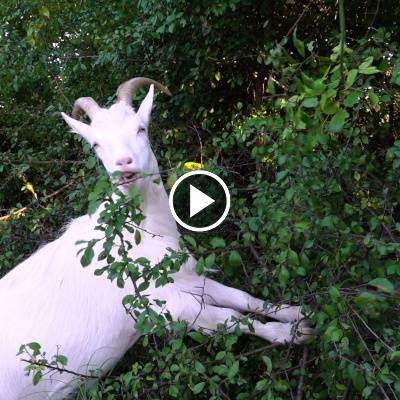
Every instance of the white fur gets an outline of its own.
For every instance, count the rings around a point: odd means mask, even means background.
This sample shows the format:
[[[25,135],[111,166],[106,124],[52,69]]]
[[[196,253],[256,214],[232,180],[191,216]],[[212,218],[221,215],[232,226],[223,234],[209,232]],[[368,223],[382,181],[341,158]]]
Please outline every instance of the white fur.
[[[68,356],[68,369],[86,374],[95,369],[110,370],[139,337],[134,328],[134,321],[125,311],[121,303],[123,296],[135,293],[132,284],[128,280],[124,289],[120,289],[104,275],[97,277],[93,273],[96,268],[104,265],[95,258],[89,267],[82,268],[75,241],[100,237],[101,232],[94,230],[101,207],[93,216],[86,215],[74,220],[59,238],[43,247],[0,280],[0,400],[11,400],[22,399],[34,400],[67,398],[80,382],[75,375],[64,373],[50,373],[36,386],[32,386],[32,377],[25,376],[23,370],[27,364],[21,361],[21,356],[16,356],[20,345],[35,341],[39,343],[48,356],[58,353]],[[295,337],[292,331],[292,322],[301,318],[300,308],[288,306],[263,308],[263,301],[255,298],[240,290],[231,288],[195,273],[195,259],[191,258],[173,277],[175,282],[159,288],[150,285],[146,293],[153,299],[166,300],[168,309],[176,320],[185,321],[192,330],[202,328],[211,334],[218,324],[226,321],[232,326],[232,317],[241,318],[240,312],[250,312],[268,315],[282,322],[261,323],[254,320],[254,334],[272,342],[286,343],[291,341],[302,342],[305,336]],[[149,143],[147,132],[153,99],[153,86],[137,112],[123,102],[119,102],[107,110],[102,108],[89,126],[64,114],[64,118],[72,130],[80,134],[92,145],[97,144],[96,151],[107,170],[111,173],[116,170],[158,174],[158,165]],[[140,227],[161,237],[142,232],[142,242],[131,250],[131,258],[146,257],[154,264],[161,260],[169,248],[178,250],[179,233],[168,206],[168,197],[162,184],[155,184],[154,176],[134,181],[144,199],[142,210],[146,218]],[[124,232],[124,238],[134,243],[130,233]],[[303,333],[309,333],[308,326],[301,322]],[[246,325],[240,327],[244,333],[251,333]],[[100,250],[100,244],[95,247],[96,255]]]

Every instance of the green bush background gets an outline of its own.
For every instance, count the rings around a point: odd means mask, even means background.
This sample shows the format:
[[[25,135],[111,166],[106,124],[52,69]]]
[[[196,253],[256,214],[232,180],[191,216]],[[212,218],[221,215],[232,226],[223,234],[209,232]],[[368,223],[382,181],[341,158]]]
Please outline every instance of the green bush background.
[[[219,266],[218,280],[273,302],[291,301],[311,311],[318,339],[305,348],[268,346],[259,339],[221,333],[210,339],[198,333],[185,337],[179,324],[171,334],[144,336],[107,379],[100,380],[89,393],[82,390],[78,399],[146,398],[263,399],[396,399],[400,398],[399,299],[400,254],[399,187],[400,172],[399,107],[400,65],[400,4],[396,1],[345,1],[341,20],[338,5],[335,1],[284,1],[224,0],[193,2],[179,0],[99,1],[4,1],[0,6],[0,212],[0,277],[42,245],[57,236],[63,223],[87,211],[88,198],[102,169],[89,147],[70,133],[58,113],[70,111],[77,96],[92,96],[105,106],[112,104],[117,85],[133,76],[149,76],[166,84],[174,94],[170,100],[159,94],[153,114],[151,140],[162,170],[168,170],[185,161],[203,162],[208,169],[218,172],[229,184],[233,200],[229,219],[211,234],[186,236],[187,245],[199,261],[198,268]],[[173,181],[175,173],[170,172],[163,179]]]

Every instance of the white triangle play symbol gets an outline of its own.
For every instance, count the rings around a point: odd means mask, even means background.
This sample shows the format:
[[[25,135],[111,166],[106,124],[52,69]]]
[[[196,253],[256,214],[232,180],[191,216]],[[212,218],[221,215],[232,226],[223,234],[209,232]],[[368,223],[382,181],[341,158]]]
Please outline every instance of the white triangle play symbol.
[[[215,202],[216,201],[195,187],[191,185],[190,186],[190,218],[192,217],[202,210],[207,207],[211,204]]]

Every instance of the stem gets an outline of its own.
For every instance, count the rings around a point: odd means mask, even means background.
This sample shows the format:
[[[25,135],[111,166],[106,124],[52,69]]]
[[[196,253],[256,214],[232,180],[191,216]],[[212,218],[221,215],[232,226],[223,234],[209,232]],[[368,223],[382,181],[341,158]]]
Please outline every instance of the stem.
[[[344,4],[344,0],[339,0],[339,12],[340,34],[340,72],[341,80],[340,85],[341,89],[343,89],[344,79],[344,53],[346,37],[345,22]]]
[[[296,400],[301,400],[303,399],[304,383],[306,371],[305,372],[305,367],[307,363],[308,357],[308,348],[309,347],[305,346],[303,351],[303,355],[300,366],[301,371],[300,372],[300,376],[298,385],[297,389]]]
[[[60,367],[36,361],[24,359],[21,359],[21,361],[25,362],[31,365],[39,366],[43,366],[48,369],[53,371],[57,371],[60,373],[66,373],[71,374],[78,377],[86,379],[98,379],[101,377],[98,375],[84,374],[80,373],[64,368],[65,367],[61,368]]]

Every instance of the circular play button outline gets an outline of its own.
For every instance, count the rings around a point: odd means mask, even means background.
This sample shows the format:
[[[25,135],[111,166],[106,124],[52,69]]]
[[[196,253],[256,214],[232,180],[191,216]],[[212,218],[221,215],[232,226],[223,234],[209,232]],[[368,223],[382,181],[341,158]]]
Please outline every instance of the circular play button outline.
[[[197,232],[205,232],[213,229],[220,225],[226,217],[229,211],[231,202],[230,195],[228,188],[224,181],[220,177],[215,174],[205,170],[197,170],[186,173],[179,178],[174,184],[171,189],[169,196],[169,206],[172,214],[177,223],[183,227],[189,230]],[[195,175],[205,175],[210,177],[216,180],[220,184],[224,191],[226,200],[226,203],[224,211],[220,218],[214,223],[210,225],[203,227],[195,227],[188,224],[181,220],[175,211],[173,203],[173,198],[176,190],[179,184],[184,180]]]

